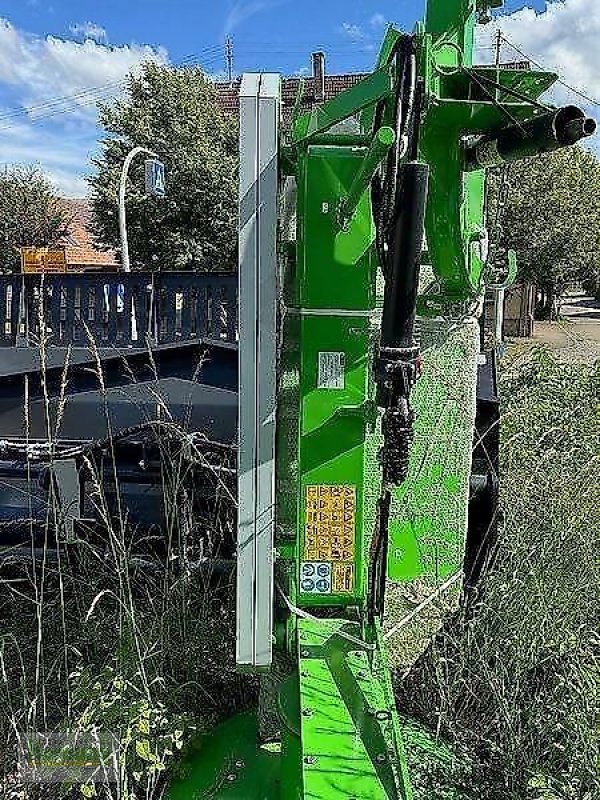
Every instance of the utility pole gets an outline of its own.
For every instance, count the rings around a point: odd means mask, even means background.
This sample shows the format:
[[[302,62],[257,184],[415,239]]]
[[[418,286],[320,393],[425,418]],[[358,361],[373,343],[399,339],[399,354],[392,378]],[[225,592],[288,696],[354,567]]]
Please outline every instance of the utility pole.
[[[499,27],[496,33],[495,52],[496,81],[496,85],[500,83],[500,71],[501,53],[503,35]],[[500,91],[497,85],[495,94],[497,102],[499,99],[499,95]]]
[[[231,37],[227,37],[225,48],[225,52],[227,68],[228,78],[230,86],[233,84],[233,73],[234,57],[233,42]]]

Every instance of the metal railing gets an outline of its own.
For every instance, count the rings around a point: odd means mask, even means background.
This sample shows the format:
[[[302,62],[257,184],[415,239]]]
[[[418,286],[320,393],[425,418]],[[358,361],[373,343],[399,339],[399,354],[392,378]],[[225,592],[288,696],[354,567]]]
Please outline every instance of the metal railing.
[[[230,273],[197,273],[181,272],[135,273],[91,273],[0,276],[0,347],[38,346],[43,336],[49,346],[89,346],[93,340],[98,347],[146,348],[148,342],[161,344],[200,340],[208,340],[235,343],[238,336],[237,301],[237,275]]]

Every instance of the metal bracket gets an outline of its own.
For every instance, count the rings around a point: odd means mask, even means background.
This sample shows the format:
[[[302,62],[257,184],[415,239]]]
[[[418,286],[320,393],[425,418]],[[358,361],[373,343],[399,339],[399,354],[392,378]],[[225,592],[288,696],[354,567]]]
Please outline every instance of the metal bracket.
[[[54,462],[52,466],[52,473],[54,477],[58,496],[60,510],[68,542],[74,538],[74,523],[81,519],[81,488],[78,468],[74,458]]]

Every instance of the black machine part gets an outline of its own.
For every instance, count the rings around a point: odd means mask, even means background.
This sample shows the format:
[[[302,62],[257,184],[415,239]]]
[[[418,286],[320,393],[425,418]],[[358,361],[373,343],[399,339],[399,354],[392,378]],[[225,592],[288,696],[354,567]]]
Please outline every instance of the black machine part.
[[[584,111],[573,105],[569,105],[557,110],[551,110],[525,122],[514,124],[492,134],[465,143],[465,171],[471,171],[495,166],[528,158],[544,152],[551,152],[574,144],[596,133],[597,124],[595,120],[587,116]]]
[[[410,394],[419,375],[420,363],[420,352],[415,340],[415,324],[429,175],[429,166],[411,161],[402,167],[399,175],[402,185],[395,224],[392,229],[389,245],[389,270],[386,278],[380,351],[376,370],[378,391],[377,396],[378,405],[385,410],[382,425],[384,444],[381,456],[384,486],[400,485],[407,477],[410,448],[412,443],[414,414],[410,406]]]
[[[406,151],[403,156],[398,149],[390,156],[383,181],[373,182],[373,202],[377,231],[377,248],[385,280],[382,328],[379,353],[375,367],[378,406],[384,410],[382,422],[383,446],[380,453],[383,487],[380,499],[377,529],[372,544],[370,560],[369,617],[383,617],[391,500],[391,487],[400,485],[408,475],[410,451],[413,440],[414,413],[410,405],[410,395],[420,373],[420,350],[415,340],[415,325],[430,167],[417,161],[420,114],[423,93],[416,76],[414,42],[409,36],[401,41],[396,57],[398,61],[399,87],[396,110],[398,141],[406,140]],[[401,165],[401,156],[412,159]]]
[[[497,551],[499,527],[500,409],[496,377],[496,359],[494,351],[482,352],[482,359],[478,370],[477,401],[468,518],[468,530],[464,569],[465,577],[463,599],[464,606],[468,609],[476,604],[480,596],[485,576],[492,566]]]
[[[389,58],[396,64],[397,88],[394,111],[398,146],[389,155],[383,177],[373,182],[373,204],[377,233],[377,249],[385,281],[382,328],[379,354],[375,368],[378,406],[385,410],[383,424],[384,445],[381,454],[383,481],[386,487],[399,484],[406,478],[412,434],[413,415],[409,402],[410,393],[419,373],[419,351],[415,341],[414,332],[429,176],[429,166],[417,162],[420,119],[423,99],[423,88],[417,76],[416,45],[414,37],[402,36]],[[384,108],[378,107],[375,128],[379,126]]]
[[[409,348],[414,347],[414,332],[420,271],[424,234],[424,225],[429,179],[429,165],[416,162],[409,162],[401,167],[399,178],[401,185],[396,216],[388,244],[389,254],[389,269],[386,279],[384,298],[381,343],[382,350]]]

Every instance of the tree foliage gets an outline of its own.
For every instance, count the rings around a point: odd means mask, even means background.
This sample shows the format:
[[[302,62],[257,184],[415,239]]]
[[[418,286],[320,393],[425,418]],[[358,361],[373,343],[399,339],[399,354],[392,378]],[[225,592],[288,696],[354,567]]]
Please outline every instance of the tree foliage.
[[[66,208],[57,196],[51,182],[37,166],[22,166],[16,165],[0,174],[0,270],[11,272],[19,269],[20,259],[19,248],[30,246],[54,246],[68,231],[70,221]]]
[[[127,192],[127,217],[131,262],[133,267],[151,269],[195,269],[209,271],[234,268],[236,259],[237,201],[237,123],[219,107],[215,87],[199,67],[176,68],[149,62],[144,64],[140,74],[129,76],[124,99],[100,107],[100,123],[108,134],[102,142],[102,154],[93,161],[97,173],[90,179],[95,216],[94,231],[98,243],[119,249],[117,198],[122,164],[129,150],[135,146],[144,146],[158,154],[167,166],[167,197],[163,199],[146,197],[144,190],[144,158],[140,156],[131,167]]]
[[[600,259],[600,164],[594,154],[579,147],[571,148],[544,155],[512,165],[508,173],[508,192],[505,209],[502,213],[502,243],[505,248],[513,248],[517,253],[521,278],[536,284],[547,297],[549,302],[563,293],[569,283],[592,279],[598,275]],[[493,228],[497,212],[497,193],[499,178],[495,175],[490,182],[491,195],[490,214]]]

